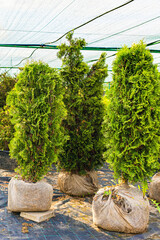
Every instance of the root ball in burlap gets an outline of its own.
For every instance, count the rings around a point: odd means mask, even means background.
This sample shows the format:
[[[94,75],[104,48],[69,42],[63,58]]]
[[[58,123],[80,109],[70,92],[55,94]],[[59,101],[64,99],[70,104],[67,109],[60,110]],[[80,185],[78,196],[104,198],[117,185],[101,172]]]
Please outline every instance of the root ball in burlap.
[[[160,172],[159,172],[155,174],[152,178],[149,188],[149,194],[150,198],[154,199],[155,200],[160,203]]]
[[[61,191],[69,195],[77,196],[81,196],[94,195],[97,191],[99,187],[98,184],[98,179],[96,171],[91,171],[86,173],[85,175],[73,174],[64,171],[60,173],[58,177],[58,185]]]
[[[147,198],[143,196],[142,192],[138,189],[132,186],[124,185],[119,186],[102,188],[98,191],[93,200],[92,208],[93,216],[93,221],[97,226],[110,231],[114,231],[128,233],[141,233],[147,230],[149,219],[149,202]]]
[[[29,212],[35,212],[45,211],[49,210],[51,206],[53,193],[53,189],[51,185],[44,181],[39,181],[35,183],[31,183],[20,180],[13,178],[12,178],[8,186],[8,210],[15,212],[24,212],[22,211]]]

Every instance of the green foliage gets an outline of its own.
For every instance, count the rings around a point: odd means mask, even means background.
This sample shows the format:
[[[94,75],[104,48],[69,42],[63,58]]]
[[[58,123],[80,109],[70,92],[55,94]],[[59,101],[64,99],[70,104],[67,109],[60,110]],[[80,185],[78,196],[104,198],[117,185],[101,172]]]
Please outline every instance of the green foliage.
[[[17,171],[22,177],[25,180],[36,182],[44,176],[52,165],[53,162],[57,161],[57,158],[65,139],[61,122],[66,114],[63,101],[63,91],[60,77],[56,70],[49,67],[48,65],[40,62],[27,63],[24,68],[18,76],[18,82],[8,96],[7,102],[10,107],[10,112],[15,129],[15,133],[10,145],[10,149],[11,157],[16,158],[18,163]]]
[[[0,108],[3,108],[6,104],[6,98],[9,91],[11,91],[15,84],[17,80],[16,77],[13,77],[8,74],[5,72],[1,74],[0,75]]]
[[[14,86],[17,80],[16,77],[13,77],[8,74],[6,72],[1,74],[0,75],[0,149],[3,150],[9,150],[8,145],[13,136],[14,130],[13,126],[11,123],[10,117],[8,111],[8,107],[6,107],[6,99],[7,95],[11,90]]]
[[[107,191],[105,190],[103,194],[103,196],[107,196],[111,195],[112,191],[110,189]]]
[[[7,106],[4,106],[4,108],[0,108],[0,149],[3,150],[9,150],[9,149],[8,145],[12,138],[13,138],[14,130],[13,124],[11,123],[11,119],[9,114],[9,110]]]
[[[160,146],[159,142],[160,122],[160,79],[157,66],[153,64],[153,58],[149,51],[145,47],[144,43],[140,42],[139,44],[133,44],[130,49],[125,46],[118,52],[115,60],[113,63],[113,82],[110,91],[110,103],[107,109],[107,113],[104,125],[107,148],[108,149],[105,156],[111,167],[114,170],[115,178],[121,178],[127,181],[134,182],[142,181],[143,188],[145,193],[147,186],[147,181],[155,172],[159,167],[158,158],[158,154]]]
[[[90,68],[83,60],[83,57],[80,51],[86,44],[84,39],[72,39],[72,32],[67,37],[69,45],[65,44],[59,45],[60,50],[57,57],[62,58],[62,63],[61,75],[63,79],[65,89],[64,102],[68,112],[67,119],[63,121],[63,125],[66,131],[66,134],[70,137],[64,146],[64,152],[59,159],[59,168],[74,173],[85,174],[85,172],[95,169],[103,164],[102,154],[104,150],[104,140],[101,128],[104,115],[104,104],[102,103],[103,89],[103,84],[104,80],[107,76],[107,67],[105,63],[105,54],[102,54],[98,61]]]
[[[104,103],[106,109],[109,104],[110,102],[109,96],[108,98],[109,93],[109,89],[108,86],[104,86],[104,94],[102,100],[103,104]]]
[[[143,196],[145,196],[148,189],[148,182],[145,180],[144,179],[141,183],[141,185],[138,185],[138,189],[143,192]]]
[[[160,213],[160,206],[158,202],[155,201],[157,200],[150,199],[153,205],[155,206],[159,213]]]

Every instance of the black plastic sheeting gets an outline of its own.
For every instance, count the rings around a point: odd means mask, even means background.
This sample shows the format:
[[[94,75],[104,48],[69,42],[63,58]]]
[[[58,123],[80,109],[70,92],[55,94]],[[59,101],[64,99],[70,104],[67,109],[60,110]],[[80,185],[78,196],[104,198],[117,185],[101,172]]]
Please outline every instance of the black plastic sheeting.
[[[112,232],[105,231],[103,230],[97,231],[90,226],[80,221],[76,220],[69,216],[57,212],[55,216],[47,221],[41,223],[37,223],[30,221],[28,221],[20,217],[19,213],[13,213],[7,210],[7,187],[10,177],[0,177],[0,240],[55,240],[104,240],[108,239],[127,240],[136,240],[145,239],[149,240],[154,239],[160,239],[160,213],[150,213],[150,221],[148,231],[142,234],[127,234]],[[100,177],[100,183],[104,186],[112,183],[113,178],[111,172],[105,167],[100,170],[104,173],[104,177]],[[59,191],[58,189],[54,188],[53,191],[53,201],[64,194]],[[28,228],[29,232],[25,233],[22,232],[22,228],[24,223],[31,224]],[[54,168],[53,172],[57,170]]]
[[[10,170],[13,171],[17,166],[16,161],[15,159],[11,159],[9,155],[9,151],[4,151],[0,150],[0,169]]]
[[[7,205],[7,189],[2,185],[3,179],[5,183],[11,179],[4,177],[6,178],[1,177],[0,180],[1,185],[0,194],[0,240],[10,240],[14,239],[19,240],[17,239],[26,240],[88,240],[95,239],[93,240],[114,239],[122,239],[120,238],[115,238],[114,233],[108,233],[108,237],[102,233],[100,233],[93,229],[89,226],[81,222],[75,220],[68,216],[61,214],[56,214],[56,216],[47,221],[40,223],[36,223],[31,221],[27,221],[20,217],[19,213],[14,213],[7,211],[6,207]],[[32,224],[32,227],[28,227],[29,233],[22,233],[22,227],[24,223]],[[57,192],[55,188],[55,195],[59,196],[62,194],[58,194],[58,190]]]

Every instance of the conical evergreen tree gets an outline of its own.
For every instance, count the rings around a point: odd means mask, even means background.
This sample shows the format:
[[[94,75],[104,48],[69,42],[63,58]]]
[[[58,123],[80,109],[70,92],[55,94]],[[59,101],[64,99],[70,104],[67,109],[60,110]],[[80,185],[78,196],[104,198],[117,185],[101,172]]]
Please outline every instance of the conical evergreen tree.
[[[61,120],[65,117],[66,113],[62,99],[63,99],[63,92],[62,83],[59,75],[56,70],[41,62],[34,62],[26,65],[25,66],[18,76],[18,81],[15,86],[15,87],[10,93],[7,98],[7,102],[10,107],[10,113],[12,117],[12,121],[15,127],[15,133],[10,145],[10,150],[11,156],[17,160],[18,165],[17,172],[22,176],[23,180],[28,180],[32,182],[36,182],[41,179],[42,179],[52,165],[53,162],[57,161],[57,157],[60,151],[65,139],[61,125]]]
[[[59,168],[72,173],[84,174],[86,171],[90,171],[97,168],[102,165],[104,161],[102,157],[104,149],[104,138],[101,129],[104,113],[104,105],[102,102],[104,80],[107,76],[107,66],[105,63],[105,54],[102,54],[98,61],[90,68],[83,60],[83,57],[80,51],[86,44],[84,39],[72,39],[72,33],[68,33],[67,38],[69,45],[65,44],[59,46],[60,50],[57,57],[62,58],[63,65],[60,72],[63,79],[65,89],[64,102],[68,112],[67,119],[63,121],[63,125],[69,138],[64,147],[64,152],[59,159]]]
[[[113,80],[110,92],[110,101],[104,126],[106,127],[106,139],[107,147],[106,158],[114,172],[115,178],[120,178],[125,181],[136,182],[141,181],[146,187],[146,182],[154,173],[159,166],[158,161],[158,154],[160,145],[159,142],[160,118],[160,82],[159,73],[156,65],[153,64],[153,57],[142,41],[138,44],[133,44],[131,48],[124,47],[118,52],[115,60],[113,63]]]

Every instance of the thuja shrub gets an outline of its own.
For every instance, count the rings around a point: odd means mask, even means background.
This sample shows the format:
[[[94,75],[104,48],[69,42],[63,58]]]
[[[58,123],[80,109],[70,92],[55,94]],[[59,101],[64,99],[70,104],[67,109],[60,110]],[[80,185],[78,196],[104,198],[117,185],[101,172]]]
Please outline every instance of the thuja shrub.
[[[104,103],[105,107],[106,108],[110,102],[109,97],[108,99],[109,90],[108,86],[104,86],[104,91],[102,101]]]
[[[141,181],[145,187],[146,186],[146,182],[154,173],[159,166],[158,161],[158,154],[160,145],[159,142],[160,116],[160,80],[157,66],[153,64],[153,57],[142,41],[138,44],[133,44],[131,48],[124,47],[117,53],[115,61],[113,63],[113,80],[110,91],[110,103],[107,110],[107,115],[105,120],[106,134],[107,151],[105,155],[107,160],[114,171],[115,178],[120,178],[125,181],[136,182]]]
[[[17,80],[16,76],[12,76],[14,77],[10,76],[7,72],[3,72],[5,73],[0,74],[0,108],[3,108],[6,104],[6,98],[9,91],[11,91],[17,81]]]
[[[0,149],[3,150],[9,150],[9,149],[8,145],[13,136],[14,130],[13,126],[11,122],[10,116],[8,111],[8,107],[6,105],[6,98],[8,94],[12,89],[13,88],[17,81],[17,80],[16,76],[10,76],[7,72],[0,74]]]
[[[80,51],[86,44],[84,39],[73,39],[71,32],[67,36],[68,44],[62,44],[59,49],[58,57],[62,59],[62,68],[60,72],[62,77],[65,90],[64,101],[66,107],[68,111],[67,116],[63,123],[66,133],[69,137],[68,141],[64,145],[64,152],[60,156],[58,166],[59,168],[72,173],[84,174],[88,171],[95,169],[104,163],[102,156],[104,149],[104,138],[101,129],[104,113],[104,105],[102,101],[103,93],[103,86],[104,80],[107,76],[107,66],[105,63],[105,54],[103,53],[95,64],[90,68],[83,60],[83,56]]]
[[[2,107],[4,108],[0,108],[0,150],[5,150],[9,151],[9,146],[8,146],[10,142],[13,137],[14,133],[14,127],[12,123],[11,124],[11,119],[9,114],[9,110],[7,106]]]
[[[61,125],[62,120],[66,114],[63,101],[63,90],[60,77],[56,70],[41,62],[33,62],[25,65],[25,66],[18,76],[18,81],[13,89],[8,96],[7,102],[10,107],[10,113],[15,129],[15,134],[9,145],[11,156],[17,160],[18,166],[16,170],[22,177],[23,180],[27,181],[36,182],[42,178],[46,174],[48,170],[57,159],[59,153],[65,139]]]

